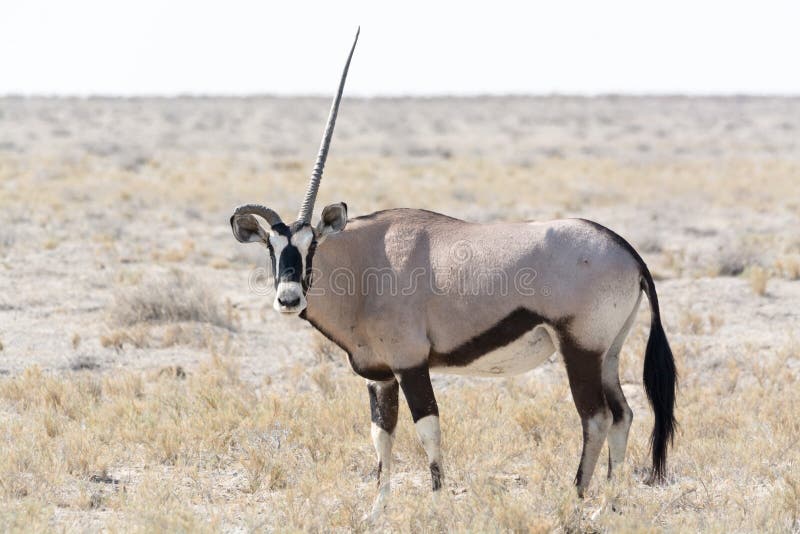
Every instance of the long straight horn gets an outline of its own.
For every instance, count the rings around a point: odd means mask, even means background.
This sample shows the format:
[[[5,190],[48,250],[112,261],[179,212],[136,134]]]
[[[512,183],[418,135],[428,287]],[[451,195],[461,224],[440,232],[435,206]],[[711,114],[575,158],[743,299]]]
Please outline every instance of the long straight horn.
[[[313,212],[314,205],[331,141],[339,106],[343,92],[348,71],[350,64],[358,39],[360,31],[360,26],[358,29],[340,80],[337,93],[332,103],[322,141],[320,147],[316,163],[312,172],[308,188],[298,216],[298,220],[304,223],[309,223]]]

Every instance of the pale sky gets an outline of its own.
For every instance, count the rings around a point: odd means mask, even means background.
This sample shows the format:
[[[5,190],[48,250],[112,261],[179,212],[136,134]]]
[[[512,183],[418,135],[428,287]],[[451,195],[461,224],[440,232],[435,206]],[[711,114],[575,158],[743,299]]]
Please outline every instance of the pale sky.
[[[140,0],[124,2],[108,0],[1,0],[0,5],[0,94],[136,95],[141,94],[330,94],[334,89],[357,25],[363,29],[348,80],[347,95],[528,93],[711,93],[800,94],[800,0],[739,2],[733,1],[560,0],[517,2],[491,0],[475,4],[465,1],[340,2]]]

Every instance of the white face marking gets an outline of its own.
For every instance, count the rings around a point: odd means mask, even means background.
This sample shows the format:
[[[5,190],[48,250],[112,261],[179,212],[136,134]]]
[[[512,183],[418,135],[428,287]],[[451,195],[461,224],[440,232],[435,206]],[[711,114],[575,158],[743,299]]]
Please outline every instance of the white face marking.
[[[288,240],[285,236],[278,234],[272,231],[269,236],[269,240],[273,250],[275,257],[277,263],[283,250],[288,244]],[[273,273],[274,277],[278,275],[278,273]]]
[[[304,227],[293,235],[291,239],[293,244],[302,252],[307,252],[313,238],[313,230],[309,227]]]
[[[290,314],[298,314],[307,306],[307,302],[303,294],[302,285],[296,282],[280,282],[277,287],[276,292],[276,297],[273,303],[273,308],[278,312]]]
[[[301,283],[290,281],[279,281],[273,306],[275,310],[282,313],[297,314],[306,308],[307,304]],[[291,236],[291,244],[298,249],[301,260],[301,277],[305,275],[306,265],[308,252],[314,237],[311,227],[304,227]],[[290,242],[288,237],[271,231],[269,238],[276,261],[276,269],[280,262],[281,255]],[[272,273],[277,277],[279,273]]]

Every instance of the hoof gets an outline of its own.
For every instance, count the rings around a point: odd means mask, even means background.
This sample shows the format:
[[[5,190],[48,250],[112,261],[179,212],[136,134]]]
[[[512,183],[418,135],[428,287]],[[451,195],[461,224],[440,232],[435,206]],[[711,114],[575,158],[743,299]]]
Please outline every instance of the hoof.
[[[385,511],[385,506],[381,506],[379,507],[375,507],[368,513],[364,515],[361,519],[362,523],[370,525],[374,524],[378,521]]]
[[[666,481],[664,476],[658,476],[654,473],[650,473],[644,482],[647,486],[658,486],[665,485]]]
[[[387,494],[383,493],[378,495],[374,503],[370,512],[366,514],[362,517],[362,522],[369,523],[373,523],[379,519],[384,513],[387,507],[388,503]]]

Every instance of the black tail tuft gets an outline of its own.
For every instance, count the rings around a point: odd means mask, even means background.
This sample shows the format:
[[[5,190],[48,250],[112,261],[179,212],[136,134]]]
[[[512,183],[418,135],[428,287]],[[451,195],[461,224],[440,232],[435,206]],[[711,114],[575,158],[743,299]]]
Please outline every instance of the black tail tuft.
[[[665,477],[668,446],[672,444],[676,425],[674,413],[677,374],[672,353],[661,322],[660,313],[654,283],[645,266],[643,276],[643,290],[647,293],[651,308],[651,328],[644,359],[643,380],[646,393],[654,414],[655,421],[651,436],[652,464],[651,483],[661,482]]]

